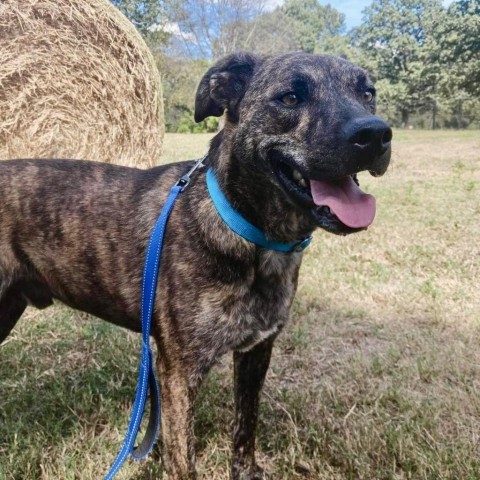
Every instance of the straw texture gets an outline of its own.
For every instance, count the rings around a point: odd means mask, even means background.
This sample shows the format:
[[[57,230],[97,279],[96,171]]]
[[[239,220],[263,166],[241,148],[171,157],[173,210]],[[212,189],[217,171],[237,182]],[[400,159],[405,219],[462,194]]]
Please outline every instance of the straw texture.
[[[0,4],[0,159],[15,158],[83,158],[127,165],[149,166],[156,165],[160,156],[164,130],[160,77],[148,47],[130,22],[107,0],[2,0]]]

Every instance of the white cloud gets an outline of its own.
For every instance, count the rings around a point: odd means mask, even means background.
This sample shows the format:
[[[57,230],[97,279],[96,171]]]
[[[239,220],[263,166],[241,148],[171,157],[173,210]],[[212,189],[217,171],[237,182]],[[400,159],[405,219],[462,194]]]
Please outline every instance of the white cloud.
[[[182,31],[177,23],[176,23],[169,22],[162,27],[164,31],[173,35],[189,42],[191,42],[195,43],[195,36],[191,33]]]

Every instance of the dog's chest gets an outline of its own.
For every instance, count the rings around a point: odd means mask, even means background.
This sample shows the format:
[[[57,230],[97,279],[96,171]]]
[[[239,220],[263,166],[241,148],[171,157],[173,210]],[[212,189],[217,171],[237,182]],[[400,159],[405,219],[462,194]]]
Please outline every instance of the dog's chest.
[[[230,348],[243,351],[249,350],[257,344],[270,337],[279,333],[284,326],[288,319],[290,307],[296,290],[298,270],[302,256],[297,254],[288,255],[271,251],[262,253],[252,279],[244,285],[237,291],[238,295],[235,300],[233,308],[224,310],[225,321],[231,326]]]

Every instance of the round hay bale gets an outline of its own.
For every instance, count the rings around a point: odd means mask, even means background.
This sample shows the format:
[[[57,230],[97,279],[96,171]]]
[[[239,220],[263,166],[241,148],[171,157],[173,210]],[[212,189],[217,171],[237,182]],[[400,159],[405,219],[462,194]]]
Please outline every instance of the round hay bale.
[[[107,0],[1,0],[0,5],[0,159],[15,158],[83,158],[127,165],[151,166],[158,163],[164,133],[163,106],[160,77],[149,49],[132,24]]]

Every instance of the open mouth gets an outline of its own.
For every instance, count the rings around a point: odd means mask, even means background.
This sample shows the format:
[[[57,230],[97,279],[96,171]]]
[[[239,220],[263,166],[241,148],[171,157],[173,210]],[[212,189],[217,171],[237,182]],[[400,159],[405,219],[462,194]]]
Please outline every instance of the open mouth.
[[[375,216],[375,198],[371,195],[364,193],[360,188],[355,175],[349,175],[330,181],[324,181],[307,178],[298,168],[282,158],[276,157],[274,163],[274,171],[281,185],[296,203],[309,210],[315,221],[318,225],[328,231],[338,234],[345,234],[357,232],[366,229],[372,223]]]

